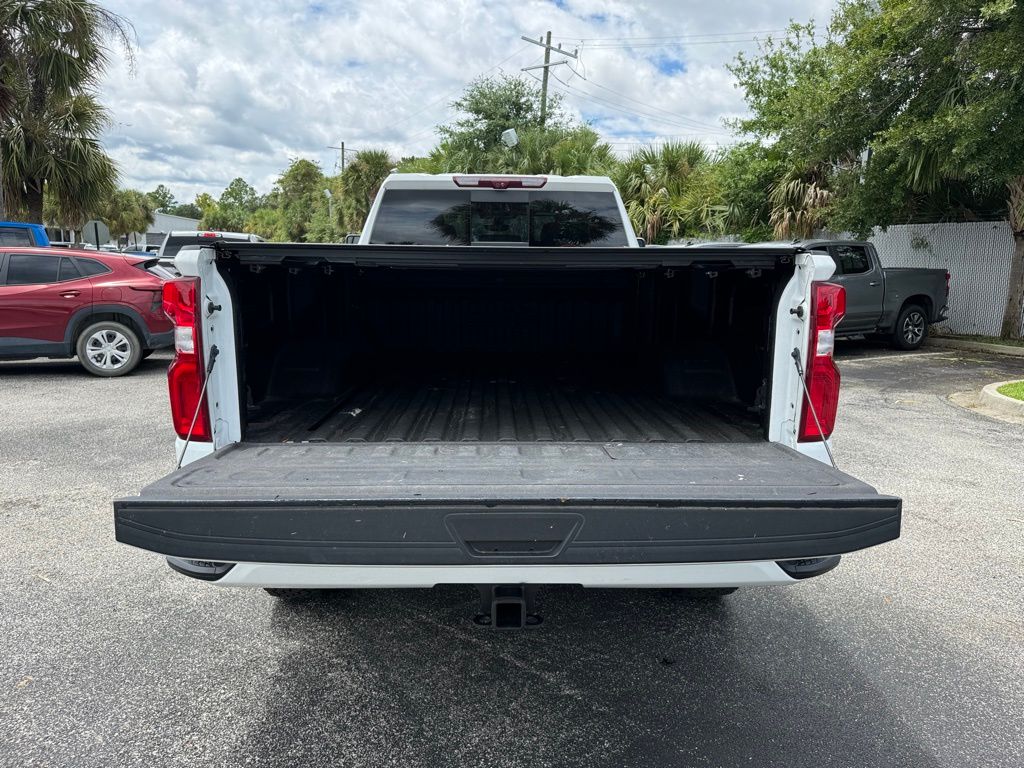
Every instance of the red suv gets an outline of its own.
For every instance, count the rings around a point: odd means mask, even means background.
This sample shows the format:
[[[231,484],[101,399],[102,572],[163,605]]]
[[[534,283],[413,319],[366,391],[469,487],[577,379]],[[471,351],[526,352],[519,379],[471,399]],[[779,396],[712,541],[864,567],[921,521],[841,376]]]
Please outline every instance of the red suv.
[[[0,359],[69,358],[76,355],[86,371],[101,376],[117,376],[129,373],[153,350],[173,344],[173,326],[162,311],[162,285],[166,277],[155,259],[121,254],[61,249],[0,246]]]

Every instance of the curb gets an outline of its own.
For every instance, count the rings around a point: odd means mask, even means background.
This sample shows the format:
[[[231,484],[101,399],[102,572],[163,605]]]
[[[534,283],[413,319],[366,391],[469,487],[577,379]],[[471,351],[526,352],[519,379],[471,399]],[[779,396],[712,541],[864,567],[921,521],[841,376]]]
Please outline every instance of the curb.
[[[1011,380],[989,384],[982,389],[980,396],[980,402],[990,409],[1006,415],[1011,415],[1024,418],[1024,401],[1009,397],[998,392],[998,388],[1015,380]]]
[[[927,345],[934,347],[984,352],[1016,357],[1024,357],[1024,347],[988,343],[933,336],[927,340]]]

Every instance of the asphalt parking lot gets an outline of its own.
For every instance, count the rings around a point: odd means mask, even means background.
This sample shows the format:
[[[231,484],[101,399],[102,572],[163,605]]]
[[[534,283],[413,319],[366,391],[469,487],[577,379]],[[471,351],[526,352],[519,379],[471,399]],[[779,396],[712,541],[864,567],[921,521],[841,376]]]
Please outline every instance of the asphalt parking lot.
[[[129,379],[90,378],[73,362],[0,363],[0,686],[0,765],[7,766],[617,766],[1021,766],[1024,751],[1024,429],[963,408],[948,398],[992,381],[1024,376],[1024,360],[945,350],[898,355],[877,344],[844,343],[839,351],[844,384],[836,451],[840,467],[905,501],[902,539],[850,557],[835,572],[789,589],[744,589],[715,605],[693,603],[672,592],[551,588],[541,594],[542,627],[517,633],[496,633],[472,625],[472,589],[356,592],[288,608],[260,591],[223,590],[176,575],[158,558],[113,542],[111,501],[169,472],[174,460],[161,355],[150,359]]]

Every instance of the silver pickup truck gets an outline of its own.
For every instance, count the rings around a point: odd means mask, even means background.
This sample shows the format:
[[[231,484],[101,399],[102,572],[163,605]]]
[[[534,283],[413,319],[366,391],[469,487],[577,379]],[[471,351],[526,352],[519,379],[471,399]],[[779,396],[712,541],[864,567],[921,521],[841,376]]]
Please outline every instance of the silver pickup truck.
[[[838,240],[809,240],[798,244],[809,250],[827,252],[835,262],[836,271],[829,281],[842,285],[846,291],[846,314],[837,328],[837,337],[876,334],[891,338],[893,345],[901,349],[910,350],[920,347],[928,334],[928,325],[946,320],[950,275],[946,270],[922,268],[883,268],[875,248],[870,242]]]

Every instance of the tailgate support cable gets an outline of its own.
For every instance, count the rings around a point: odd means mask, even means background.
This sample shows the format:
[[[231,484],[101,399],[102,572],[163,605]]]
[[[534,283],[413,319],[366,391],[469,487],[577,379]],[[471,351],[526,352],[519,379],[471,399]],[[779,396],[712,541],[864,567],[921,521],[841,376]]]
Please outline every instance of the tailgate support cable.
[[[821,438],[831,464],[835,469],[839,469],[834,457],[828,441],[824,436],[820,421],[806,383],[803,367],[801,363],[799,350],[795,347],[791,354],[794,361],[803,390],[806,401],[818,431],[818,434]]]
[[[206,368],[203,384],[197,404],[181,453],[178,457],[175,469],[180,469],[185,455],[191,439],[192,434],[205,398],[206,391],[210,380],[210,376],[219,353],[219,349],[216,345],[212,345],[210,351],[210,358]]]

